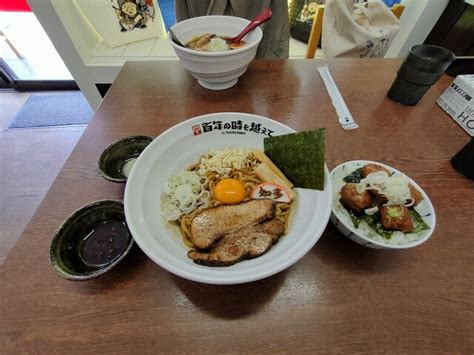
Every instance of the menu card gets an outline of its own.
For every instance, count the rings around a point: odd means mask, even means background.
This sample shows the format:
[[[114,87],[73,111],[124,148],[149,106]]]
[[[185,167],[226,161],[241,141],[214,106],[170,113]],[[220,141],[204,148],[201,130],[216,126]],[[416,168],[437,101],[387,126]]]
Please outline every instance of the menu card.
[[[459,75],[438,99],[437,102],[440,107],[445,111],[472,137],[474,136],[474,75]]]

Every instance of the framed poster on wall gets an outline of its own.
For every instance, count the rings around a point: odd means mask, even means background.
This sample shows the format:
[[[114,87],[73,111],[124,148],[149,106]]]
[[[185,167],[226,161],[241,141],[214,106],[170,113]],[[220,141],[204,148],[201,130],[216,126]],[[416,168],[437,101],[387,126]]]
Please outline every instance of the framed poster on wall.
[[[155,0],[75,0],[76,4],[95,30],[104,40],[111,47],[116,47],[128,43],[161,36],[165,34],[162,18],[159,8]]]

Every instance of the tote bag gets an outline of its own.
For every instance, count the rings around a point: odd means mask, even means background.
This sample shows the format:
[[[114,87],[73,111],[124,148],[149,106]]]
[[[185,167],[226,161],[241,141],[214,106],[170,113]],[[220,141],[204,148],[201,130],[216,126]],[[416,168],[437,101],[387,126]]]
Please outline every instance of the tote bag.
[[[383,57],[387,51],[399,29],[399,21],[387,6],[381,2],[370,2],[363,4],[354,4],[354,0],[327,0],[323,19],[322,40],[322,49],[326,58],[344,57],[367,58],[374,58]]]
[[[147,39],[164,35],[164,28],[161,14],[155,0],[75,0],[76,4],[95,30],[104,40],[111,47],[116,47],[128,43]]]

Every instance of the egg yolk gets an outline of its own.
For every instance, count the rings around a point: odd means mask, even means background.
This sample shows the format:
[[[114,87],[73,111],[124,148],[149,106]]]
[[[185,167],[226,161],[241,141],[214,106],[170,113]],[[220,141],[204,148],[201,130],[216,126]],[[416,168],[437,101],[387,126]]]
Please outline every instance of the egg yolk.
[[[245,196],[245,189],[243,185],[238,180],[227,178],[229,179],[223,179],[218,182],[214,188],[214,198],[219,201],[225,204],[235,204],[239,203],[244,200]]]

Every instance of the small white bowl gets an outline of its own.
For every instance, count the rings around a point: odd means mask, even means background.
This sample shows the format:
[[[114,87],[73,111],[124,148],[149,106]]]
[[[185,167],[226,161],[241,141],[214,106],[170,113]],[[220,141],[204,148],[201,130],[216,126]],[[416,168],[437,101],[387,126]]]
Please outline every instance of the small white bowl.
[[[170,39],[171,44],[184,67],[188,70],[193,77],[197,79],[200,85],[211,90],[221,90],[229,88],[233,86],[237,83],[239,77],[245,73],[249,64],[256,54],[257,48],[262,38],[263,34],[261,29],[257,27],[243,38],[247,45],[241,48],[224,52],[202,52],[182,47],[176,44]],[[229,16],[203,16],[188,19],[178,23],[171,27],[172,30],[181,43],[186,44],[195,37],[208,33],[231,37],[238,35],[250,22],[246,19]]]
[[[333,201],[331,217],[332,223],[337,227],[340,232],[353,241],[364,246],[375,249],[405,249],[414,247],[420,245],[430,238],[435,228],[436,222],[436,218],[434,208],[429,198],[419,185],[410,178],[398,170],[390,166],[378,162],[363,160],[355,160],[342,163],[332,170],[330,176],[333,189]],[[423,219],[430,227],[430,229],[420,232],[417,237],[413,237],[411,241],[405,242],[398,244],[392,244],[376,234],[373,230],[374,237],[370,238],[367,232],[354,226],[350,217],[346,210],[340,202],[340,191],[345,182],[341,179],[356,169],[370,163],[376,164],[386,168],[393,173],[398,174],[402,174],[408,178],[411,184],[421,192],[423,199],[415,208],[417,212],[421,215]]]

